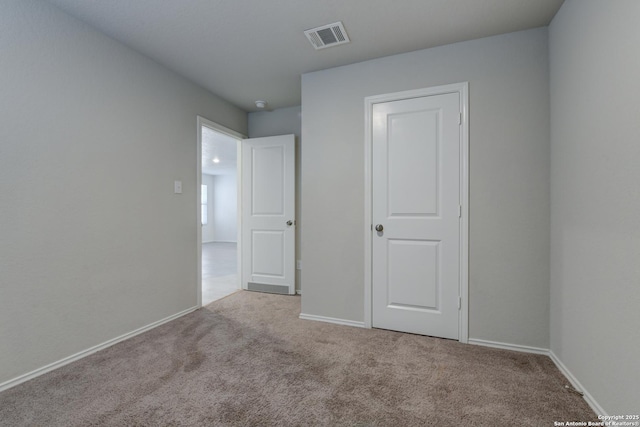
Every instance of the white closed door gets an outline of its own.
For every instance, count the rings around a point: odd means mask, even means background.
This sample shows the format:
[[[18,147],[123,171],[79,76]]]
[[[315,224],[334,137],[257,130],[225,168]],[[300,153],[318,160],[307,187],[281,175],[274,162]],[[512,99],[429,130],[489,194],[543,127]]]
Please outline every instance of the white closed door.
[[[372,119],[372,206],[373,210],[372,251],[372,323],[374,327],[454,339],[458,339],[459,333],[460,193],[460,160],[461,148],[460,125],[460,98],[457,92],[374,104]]]
[[[243,140],[242,147],[242,288],[257,291],[287,294],[295,294],[295,139],[294,135],[278,136]]]

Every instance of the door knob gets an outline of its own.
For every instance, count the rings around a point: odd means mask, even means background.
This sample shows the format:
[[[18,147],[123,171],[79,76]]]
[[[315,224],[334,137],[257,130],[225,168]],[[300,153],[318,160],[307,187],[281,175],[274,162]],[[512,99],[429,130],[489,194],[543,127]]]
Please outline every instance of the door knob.
[[[382,232],[383,230],[384,229],[382,224],[378,224],[375,226],[375,230],[379,232]]]
[[[287,226],[289,226],[293,225],[293,221],[292,220],[288,220],[286,223]]]

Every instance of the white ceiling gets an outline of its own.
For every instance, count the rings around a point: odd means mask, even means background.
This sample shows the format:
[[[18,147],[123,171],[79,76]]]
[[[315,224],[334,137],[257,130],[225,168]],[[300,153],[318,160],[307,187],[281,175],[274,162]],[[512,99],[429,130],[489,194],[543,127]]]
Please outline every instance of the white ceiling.
[[[215,131],[206,127],[202,127],[202,173],[212,175],[218,175],[235,174],[237,166],[237,140],[231,137]],[[218,158],[220,163],[214,163],[213,159]]]
[[[564,0],[46,0],[222,97],[246,111],[256,111],[254,102],[259,99],[268,101],[270,109],[300,105],[300,76],[304,73],[362,61],[384,56],[547,25]],[[303,30],[342,20],[352,42],[348,44],[316,51],[304,36]]]

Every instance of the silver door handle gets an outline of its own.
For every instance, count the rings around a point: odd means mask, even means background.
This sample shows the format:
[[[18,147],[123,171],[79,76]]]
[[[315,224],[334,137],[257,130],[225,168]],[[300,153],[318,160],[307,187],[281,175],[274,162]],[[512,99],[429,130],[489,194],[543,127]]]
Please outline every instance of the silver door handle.
[[[288,220],[286,223],[287,226],[289,226],[293,225],[293,221],[292,220]]]
[[[382,232],[383,230],[384,229],[382,224],[378,224],[375,226],[375,230],[379,232]]]

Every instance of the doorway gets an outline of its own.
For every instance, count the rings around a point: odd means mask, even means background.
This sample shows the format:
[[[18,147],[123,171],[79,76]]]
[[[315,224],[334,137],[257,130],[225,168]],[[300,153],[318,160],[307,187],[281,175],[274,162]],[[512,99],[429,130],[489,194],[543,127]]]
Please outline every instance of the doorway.
[[[468,339],[468,166],[467,83],[431,88],[370,97],[366,98],[366,190],[365,293],[365,322],[367,326],[459,340],[465,343]]]
[[[198,223],[200,232],[198,237],[198,259],[199,285],[198,293],[199,305],[203,306],[235,292],[240,289],[241,253],[240,229],[241,225],[240,204],[239,195],[240,157],[241,141],[245,136],[198,116],[198,181],[200,190],[198,196]]]

